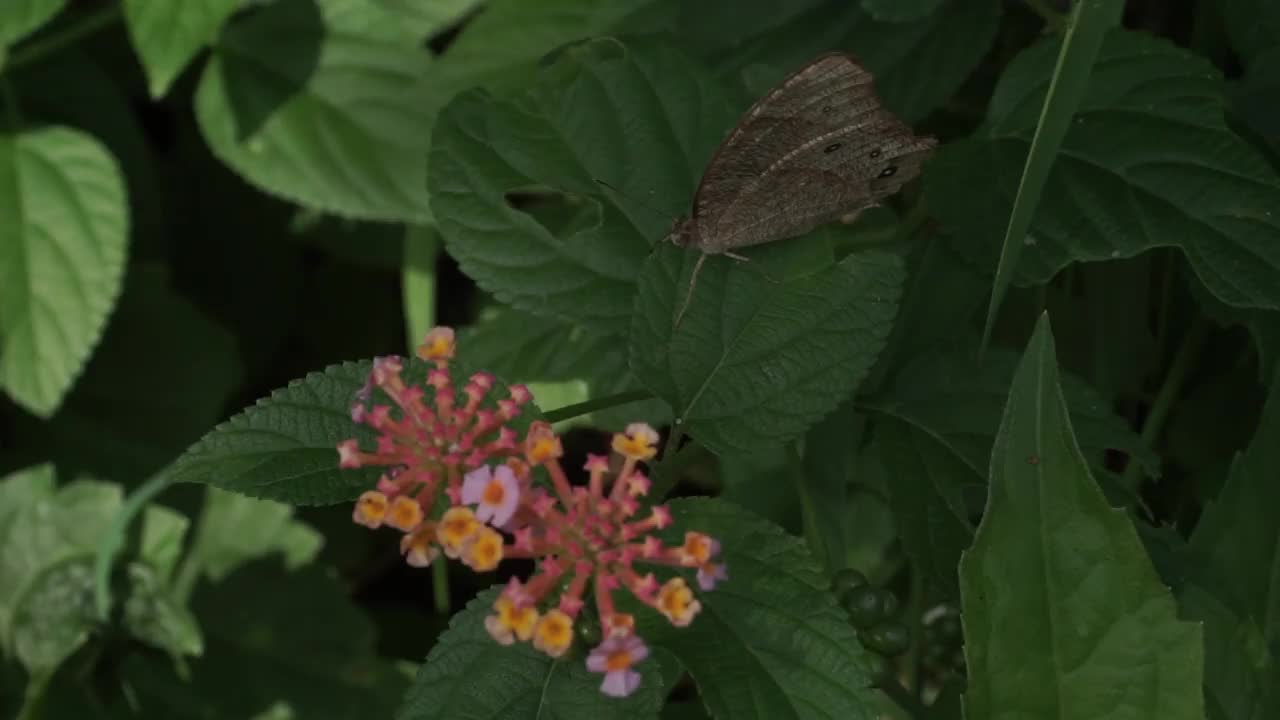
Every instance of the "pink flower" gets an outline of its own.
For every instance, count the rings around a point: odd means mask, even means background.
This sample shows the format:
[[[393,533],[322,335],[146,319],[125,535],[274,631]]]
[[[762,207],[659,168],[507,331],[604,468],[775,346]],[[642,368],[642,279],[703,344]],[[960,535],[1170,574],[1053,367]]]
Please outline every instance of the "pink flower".
[[[517,478],[511,468],[505,465],[500,465],[494,470],[486,465],[467,473],[464,477],[461,493],[462,504],[478,505],[475,516],[482,522],[487,522],[498,527],[504,526],[516,511],[520,494]]]
[[[591,651],[586,662],[588,671],[606,674],[601,686],[601,692],[613,697],[626,697],[635,691],[640,685],[641,675],[631,667],[647,658],[649,650],[637,635],[620,636],[615,635],[609,637]]]

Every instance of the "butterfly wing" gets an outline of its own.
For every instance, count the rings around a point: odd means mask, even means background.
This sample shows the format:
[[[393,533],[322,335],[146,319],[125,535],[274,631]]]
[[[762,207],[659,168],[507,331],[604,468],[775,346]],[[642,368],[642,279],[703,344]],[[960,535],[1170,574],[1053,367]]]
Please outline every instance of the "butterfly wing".
[[[692,219],[696,223],[699,248],[714,253],[798,235],[850,212],[875,204],[918,175],[921,167],[937,141],[913,136],[911,129],[882,107],[875,94],[871,74],[848,54],[830,54],[818,58],[783,81],[749,109],[712,158],[695,195]]]

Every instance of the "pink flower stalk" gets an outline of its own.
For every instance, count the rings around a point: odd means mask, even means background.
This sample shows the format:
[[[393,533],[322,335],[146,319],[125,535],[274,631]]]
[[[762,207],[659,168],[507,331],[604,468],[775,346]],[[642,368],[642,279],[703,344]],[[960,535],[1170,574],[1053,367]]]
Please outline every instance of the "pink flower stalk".
[[[435,364],[422,387],[404,383],[400,358],[378,358],[351,416],[380,433],[375,451],[362,450],[354,439],[338,445],[340,467],[387,467],[375,488],[360,495],[352,514],[354,521],[374,529],[385,524],[404,533],[400,548],[408,563],[421,568],[441,554],[458,559],[478,572],[493,570],[504,558],[532,558],[539,564],[529,579],[512,578],[493,605],[495,613],[484,620],[487,631],[499,643],[529,642],[551,657],[562,657],[573,643],[574,623],[588,603],[593,603],[605,638],[587,657],[588,670],[606,673],[600,690],[616,698],[631,694],[640,684],[640,674],[631,668],[648,657],[648,649],[635,632],[635,618],[616,609],[615,594],[624,590],[680,627],[691,623],[703,607],[686,580],[677,574],[661,581],[651,570],[662,567],[695,569],[698,588],[706,592],[728,577],[717,540],[700,532],[685,532],[682,544],[666,546],[656,534],[674,522],[666,506],[641,507],[652,485],[639,466],[657,455],[658,433],[644,423],[634,423],[612,438],[611,448],[622,460],[613,464],[607,455],[589,455],[584,467],[588,477],[585,487],[572,485],[561,464],[562,442],[547,422],[533,422],[520,445],[508,424],[531,399],[526,387],[513,386],[508,397],[488,402],[495,378],[483,372],[473,375],[459,394],[455,390],[447,367],[455,352],[454,336],[449,328],[435,328],[418,349],[418,356]],[[395,404],[366,406],[375,387]],[[544,468],[550,487],[533,486],[533,467]]]

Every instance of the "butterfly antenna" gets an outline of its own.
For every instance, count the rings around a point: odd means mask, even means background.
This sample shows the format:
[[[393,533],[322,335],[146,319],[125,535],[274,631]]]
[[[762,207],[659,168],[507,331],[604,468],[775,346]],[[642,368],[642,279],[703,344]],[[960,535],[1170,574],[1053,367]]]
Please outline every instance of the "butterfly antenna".
[[[682,319],[690,304],[696,285],[696,281],[699,273],[709,254],[702,253],[695,265],[690,278],[689,286],[682,304],[675,318],[672,329],[673,334],[678,327]]]
[[[617,187],[602,179],[598,178],[593,178],[595,182],[612,191],[620,197],[670,221],[674,221],[674,216],[653,207],[622,191]]]

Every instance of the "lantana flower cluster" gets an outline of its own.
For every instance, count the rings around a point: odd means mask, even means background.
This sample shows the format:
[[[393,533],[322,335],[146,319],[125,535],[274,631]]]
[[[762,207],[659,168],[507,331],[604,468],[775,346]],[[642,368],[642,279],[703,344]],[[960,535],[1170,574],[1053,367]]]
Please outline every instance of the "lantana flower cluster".
[[[694,568],[697,586],[706,592],[728,576],[716,539],[690,530],[678,546],[665,545],[655,533],[673,524],[666,506],[643,507],[640,501],[649,491],[650,482],[640,467],[656,455],[658,435],[650,426],[636,422],[612,438],[612,455],[589,455],[585,466],[587,486],[572,486],[561,463],[563,445],[548,423],[533,422],[522,439],[510,425],[532,398],[526,387],[514,384],[498,399],[492,374],[473,373],[459,393],[448,368],[456,349],[453,330],[441,326],[430,331],[416,355],[433,364],[423,387],[405,382],[402,358],[376,358],[368,380],[352,408],[352,419],[373,429],[378,435],[375,450],[362,450],[354,439],[338,444],[341,468],[384,467],[375,488],[362,493],[353,510],[353,521],[371,528],[388,526],[403,533],[400,549],[410,566],[426,567],[442,553],[480,572],[492,570],[505,558],[535,558],[537,570],[526,580],[513,578],[498,596],[484,626],[497,643],[527,642],[555,659],[569,651],[584,607],[593,602],[604,639],[587,654],[587,669],[604,674],[601,691],[617,698],[633,693],[641,682],[635,666],[648,656],[648,648],[636,632],[635,617],[616,608],[615,595],[623,589],[679,627],[691,623],[702,607],[693,590],[679,574],[660,581],[651,567]],[[549,489],[533,483],[534,468],[543,467],[551,481]],[[393,404],[370,404],[375,387]]]

